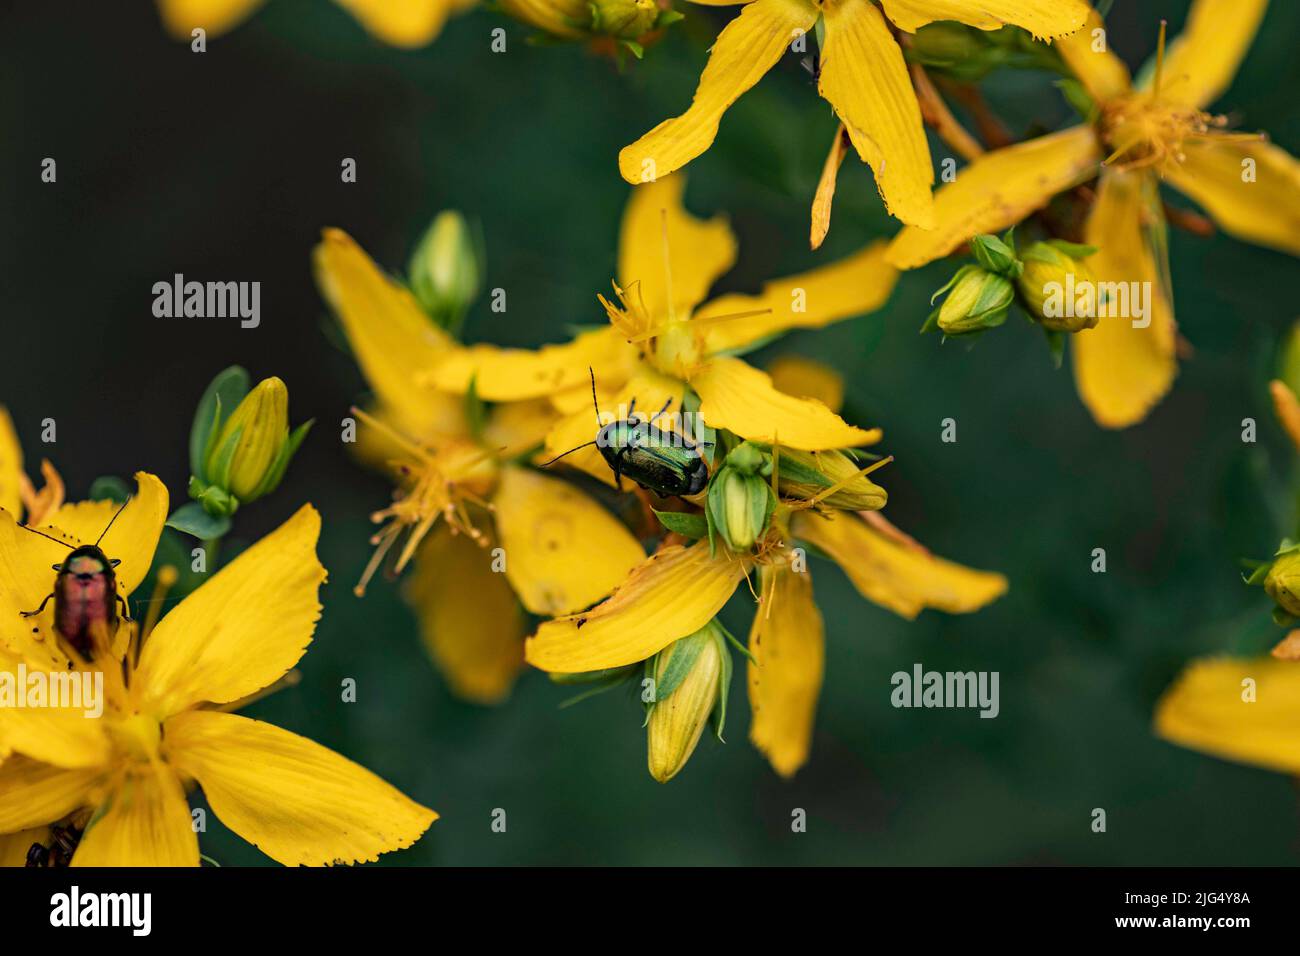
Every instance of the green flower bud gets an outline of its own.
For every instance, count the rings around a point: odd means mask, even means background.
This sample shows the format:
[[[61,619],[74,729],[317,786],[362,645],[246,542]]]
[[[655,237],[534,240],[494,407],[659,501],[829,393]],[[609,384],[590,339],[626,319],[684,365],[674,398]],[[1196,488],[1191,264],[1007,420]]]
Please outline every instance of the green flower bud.
[[[653,659],[655,699],[647,721],[648,771],[657,782],[666,783],[683,768],[695,749],[710,718],[720,706],[725,708],[726,687],[730,671],[730,657],[721,628],[713,621],[703,629],[668,646]]]
[[[863,467],[850,456],[840,451],[823,451],[815,453],[788,449],[782,447],[776,464],[778,491],[784,497],[806,500],[817,498],[819,503],[831,508],[857,511],[882,509],[887,502],[887,491],[860,473]],[[844,485],[826,497],[819,497],[842,481]]]
[[[1300,617],[1300,549],[1285,552],[1274,561],[1264,580],[1264,587],[1269,596],[1285,611],[1294,617]]]
[[[1014,246],[1010,242],[1012,234],[1008,233],[1006,241],[991,235],[978,235],[970,241],[972,252],[978,263],[987,270],[1012,279],[1017,278],[1022,270],[1022,265],[1017,256]]]
[[[272,377],[263,381],[245,395],[229,416],[214,422],[205,444],[202,475],[191,477],[189,492],[211,514],[229,516],[242,503],[254,501],[275,489],[311,424],[307,422],[290,433],[288,425],[288,391],[282,379]]]
[[[1096,279],[1082,258],[1096,251],[1093,247],[1051,240],[1032,244],[1021,253],[1024,269],[1016,284],[1023,304],[1031,318],[1050,331],[1073,333],[1095,327],[1099,317]]]
[[[937,325],[946,335],[955,336],[979,333],[998,326],[1004,322],[1015,296],[1014,286],[1009,279],[975,265],[967,265],[959,269],[947,286],[937,292],[935,297],[947,291],[947,297],[932,318],[937,317]]]
[[[727,462],[709,482],[706,504],[714,530],[732,550],[741,552],[750,550],[763,532],[775,504],[768,482],[753,470],[732,466],[730,456]]]
[[[443,327],[456,329],[479,292],[482,269],[481,257],[468,225],[460,213],[453,210],[445,210],[437,215],[414,251],[409,267],[411,290],[424,309]]]
[[[979,30],[954,21],[938,21],[923,26],[912,35],[908,49],[909,57],[925,65],[940,66],[959,65],[985,52],[989,46]]]
[[[654,0],[593,0],[590,4],[592,19],[592,31],[609,35],[621,39],[634,40],[647,32],[654,26],[659,14],[659,8]]]

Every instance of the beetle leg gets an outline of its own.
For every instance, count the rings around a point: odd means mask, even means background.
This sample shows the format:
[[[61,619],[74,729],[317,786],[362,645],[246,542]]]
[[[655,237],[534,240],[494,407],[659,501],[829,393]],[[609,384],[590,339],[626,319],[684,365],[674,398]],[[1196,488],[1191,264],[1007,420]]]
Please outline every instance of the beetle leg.
[[[32,611],[24,611],[20,612],[21,616],[26,617],[31,617],[40,614],[48,603],[54,596],[53,592],[49,593],[38,608]]]
[[[663,407],[648,420],[649,423],[652,423],[658,418],[664,414],[672,404],[673,398],[670,396],[665,403]]]
[[[627,419],[633,419],[635,413],[636,397],[633,396],[628,406]]]
[[[115,595],[116,601],[121,607],[122,612],[121,619],[129,623],[134,621],[130,616],[129,606],[126,599],[120,594]]]

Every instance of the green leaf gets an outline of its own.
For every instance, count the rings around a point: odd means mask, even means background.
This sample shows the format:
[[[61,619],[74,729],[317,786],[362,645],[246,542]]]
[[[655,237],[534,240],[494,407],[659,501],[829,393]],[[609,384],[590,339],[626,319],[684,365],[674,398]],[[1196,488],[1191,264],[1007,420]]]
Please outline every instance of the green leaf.
[[[211,515],[198,502],[192,502],[179,507],[168,519],[165,525],[204,541],[222,537],[230,530],[231,522],[228,517],[219,517]]]
[[[233,410],[249,392],[251,384],[247,371],[238,366],[232,366],[220,372],[213,378],[202,396],[196,409],[189,440],[190,472],[206,481],[204,463],[209,443],[215,431],[220,427],[221,409]]]
[[[678,533],[695,541],[708,535],[708,522],[704,514],[694,514],[660,511],[652,509],[660,522],[668,531]]]

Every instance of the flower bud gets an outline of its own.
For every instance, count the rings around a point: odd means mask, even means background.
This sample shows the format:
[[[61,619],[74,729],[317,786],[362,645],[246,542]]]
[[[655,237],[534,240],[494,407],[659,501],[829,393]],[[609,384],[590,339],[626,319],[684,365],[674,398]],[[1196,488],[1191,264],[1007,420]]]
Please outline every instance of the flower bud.
[[[254,501],[275,489],[311,424],[305,423],[290,433],[288,425],[288,391],[281,378],[271,377],[263,381],[245,395],[229,416],[213,422],[205,444],[202,474],[191,478],[190,495],[212,514],[231,515],[241,503]]]
[[[950,283],[935,295],[948,291],[947,297],[937,311],[937,325],[946,335],[955,336],[979,333],[998,326],[1004,322],[1014,298],[1014,287],[1009,279],[975,265],[967,265],[959,269]]]
[[[1022,270],[1022,265],[1017,256],[1014,246],[1010,244],[1010,234],[1009,232],[1007,241],[988,234],[974,236],[970,242],[972,252],[978,263],[987,270],[1011,279],[1017,278]]]
[[[1279,556],[1273,563],[1264,580],[1265,591],[1284,611],[1294,617],[1300,617],[1300,549],[1292,549]]]
[[[655,780],[665,784],[683,768],[696,747],[711,716],[720,704],[725,708],[725,691],[730,669],[730,658],[721,629],[714,621],[700,630],[669,645],[654,658],[655,699],[647,721],[648,770]]]
[[[594,0],[591,4],[592,32],[605,34],[621,39],[634,40],[647,32],[654,26],[659,14],[659,8],[654,0]]]
[[[775,504],[767,481],[745,462],[749,456],[743,452],[741,465],[732,464],[732,456],[744,449],[758,458],[761,464],[761,455],[748,444],[738,447],[709,483],[706,505],[713,528],[733,551],[748,551],[762,534]]]
[[[482,267],[480,255],[468,226],[461,214],[453,210],[445,210],[437,215],[414,251],[409,267],[411,290],[424,309],[443,327],[455,329],[479,292]]]
[[[852,457],[840,451],[823,451],[814,453],[781,447],[776,465],[778,490],[782,496],[804,500],[817,499],[820,504],[833,508],[856,511],[881,509],[887,503],[887,492],[861,473],[862,467]],[[827,496],[824,492],[842,482],[842,486]]]
[[[585,0],[500,0],[501,9],[514,18],[538,28],[554,36],[569,39],[577,39],[586,35],[581,26],[589,22],[591,14]]]
[[[1092,247],[1052,240],[1030,244],[1020,255],[1025,268],[1016,283],[1022,302],[1031,318],[1050,331],[1073,333],[1095,327],[1099,317],[1096,282],[1093,273],[1082,259],[1096,250]]]

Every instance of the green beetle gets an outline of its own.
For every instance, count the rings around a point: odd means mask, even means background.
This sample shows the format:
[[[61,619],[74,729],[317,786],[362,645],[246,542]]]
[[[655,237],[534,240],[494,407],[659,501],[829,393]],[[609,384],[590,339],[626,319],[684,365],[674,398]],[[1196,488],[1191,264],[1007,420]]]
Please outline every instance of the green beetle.
[[[622,476],[663,497],[692,495],[704,490],[708,481],[708,467],[700,450],[713,443],[697,443],[676,432],[661,429],[652,423],[665,413],[672,404],[671,397],[654,416],[646,417],[635,412],[635,397],[628,409],[628,417],[601,426],[595,439],[567,451],[544,463],[543,468],[582,448],[595,445],[615,474],[617,487],[622,490]],[[599,426],[600,418],[593,371],[591,375],[593,401]]]

